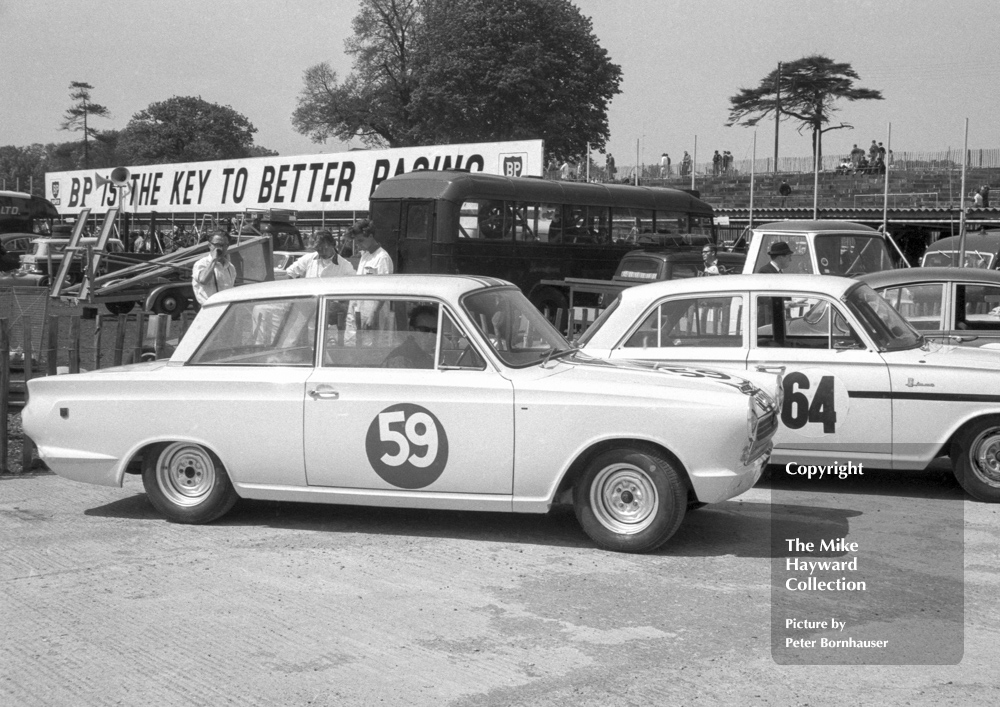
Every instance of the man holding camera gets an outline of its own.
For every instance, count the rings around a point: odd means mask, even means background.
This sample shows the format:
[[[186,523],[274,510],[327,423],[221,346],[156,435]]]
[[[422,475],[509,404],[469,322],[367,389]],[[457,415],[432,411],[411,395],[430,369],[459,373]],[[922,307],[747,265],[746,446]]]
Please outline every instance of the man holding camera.
[[[213,233],[209,240],[210,252],[194,264],[192,274],[192,284],[194,293],[199,305],[203,305],[210,296],[216,293],[233,287],[236,279],[236,270],[228,255],[229,238],[225,231],[220,230]]]

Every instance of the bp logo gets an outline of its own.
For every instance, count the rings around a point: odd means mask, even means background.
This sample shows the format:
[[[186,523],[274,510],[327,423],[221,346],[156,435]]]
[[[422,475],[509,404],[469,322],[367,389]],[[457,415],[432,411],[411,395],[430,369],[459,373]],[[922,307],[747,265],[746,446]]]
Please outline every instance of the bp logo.
[[[366,453],[371,466],[382,479],[394,486],[407,489],[423,488],[435,482],[445,470],[448,454],[448,441],[444,428],[436,417],[428,410],[416,404],[402,403],[388,407],[377,415],[370,424],[366,437]]]
[[[509,177],[520,177],[523,170],[523,158],[520,156],[503,156],[503,175]]]
[[[60,190],[60,183],[57,181],[53,181],[51,184],[51,193],[52,197],[58,197]]]

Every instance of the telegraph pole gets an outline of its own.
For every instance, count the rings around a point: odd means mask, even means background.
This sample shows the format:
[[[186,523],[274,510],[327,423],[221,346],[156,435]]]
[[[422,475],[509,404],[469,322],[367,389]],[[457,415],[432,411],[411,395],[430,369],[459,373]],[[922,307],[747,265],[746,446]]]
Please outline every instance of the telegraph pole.
[[[775,100],[775,134],[774,157],[774,174],[778,173],[779,134],[779,125],[781,109],[780,98],[780,86],[782,62],[779,62],[778,65],[775,86],[776,99]]]

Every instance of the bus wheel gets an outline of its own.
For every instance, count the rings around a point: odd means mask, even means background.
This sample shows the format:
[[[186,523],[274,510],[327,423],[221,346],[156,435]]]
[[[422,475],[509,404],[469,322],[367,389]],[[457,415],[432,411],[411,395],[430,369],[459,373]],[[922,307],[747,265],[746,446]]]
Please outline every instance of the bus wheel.
[[[552,287],[543,287],[536,292],[533,298],[533,303],[545,316],[550,321],[562,332],[568,310],[568,301],[565,295],[559,290]]]

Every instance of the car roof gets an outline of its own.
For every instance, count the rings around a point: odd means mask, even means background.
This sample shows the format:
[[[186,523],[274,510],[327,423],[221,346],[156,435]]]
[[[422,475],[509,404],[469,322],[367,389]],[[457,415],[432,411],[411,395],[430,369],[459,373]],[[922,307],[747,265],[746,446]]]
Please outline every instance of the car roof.
[[[621,294],[622,302],[642,301],[663,296],[682,294],[702,294],[723,291],[798,291],[822,294],[838,298],[857,284],[857,280],[833,276],[804,274],[736,274],[654,282],[626,289]]]
[[[1000,231],[987,231],[985,232],[974,232],[966,234],[966,250],[986,250],[995,253],[1000,247]],[[958,250],[960,246],[960,236],[949,236],[938,240],[928,246],[926,253],[939,251]]]
[[[754,233],[772,232],[803,233],[842,232],[861,232],[865,234],[881,234],[877,230],[868,226],[853,222],[833,220],[788,220],[779,222],[773,222],[759,225],[752,229]]]
[[[395,275],[352,276],[325,278],[301,278],[244,285],[226,290],[212,297],[213,303],[282,297],[313,296],[332,294],[362,297],[367,295],[390,296],[431,296],[454,300],[469,292],[489,287],[508,286],[513,287],[512,283],[494,278],[457,275],[432,275],[399,274]]]
[[[950,281],[961,282],[976,282],[1000,285],[1000,272],[981,268],[937,267],[913,267],[865,274],[857,278],[876,289],[890,286],[914,284],[924,282]]]

